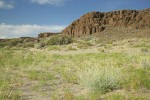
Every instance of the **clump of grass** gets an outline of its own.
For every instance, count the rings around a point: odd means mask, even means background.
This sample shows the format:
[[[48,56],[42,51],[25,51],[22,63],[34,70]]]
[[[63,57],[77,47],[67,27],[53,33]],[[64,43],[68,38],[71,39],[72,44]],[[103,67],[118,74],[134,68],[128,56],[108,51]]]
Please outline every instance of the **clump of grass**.
[[[64,94],[64,99],[67,100],[74,100],[74,96],[73,93],[69,92],[71,91],[66,91]]]
[[[45,43],[41,42],[36,44],[35,43],[35,48],[40,49],[41,49],[45,47]]]
[[[8,91],[4,91],[1,93],[0,94],[0,100],[21,100],[22,96],[21,95],[21,91],[17,90],[14,91],[10,90]]]
[[[10,46],[17,46],[17,44],[22,43],[22,41],[18,39],[14,39],[10,40]]]
[[[139,96],[129,93],[131,94],[127,93],[126,94],[124,93],[114,93],[110,95],[109,94],[106,98],[105,96],[105,100],[149,100],[145,97]]]
[[[13,70],[9,68],[9,69],[2,67],[1,66],[0,75],[0,100],[9,100],[7,99],[16,100],[20,100],[21,96],[21,94],[19,90],[17,90],[18,87],[22,85],[22,83],[20,79],[21,79],[21,76],[13,72]]]
[[[106,51],[102,48],[98,48],[98,52],[99,51],[103,53]]]
[[[28,75],[29,79],[33,80],[46,81],[53,79],[54,76],[49,72],[46,72],[34,70],[30,70],[29,72],[28,70]]]
[[[70,50],[74,51],[78,50],[74,47],[72,47],[71,45],[67,47],[67,50]]]
[[[119,88],[122,82],[123,78],[122,75],[123,77],[122,73],[123,74],[120,69],[113,67],[100,67],[94,66],[90,68],[88,68],[80,72],[79,76],[80,80],[80,84],[81,84],[86,87],[87,87],[92,90],[96,91],[100,91],[101,93],[105,93],[105,92],[113,90]]]
[[[28,42],[24,44],[23,45],[24,48],[30,47],[34,47],[34,43],[32,42]]]
[[[143,42],[141,43],[136,44],[132,47],[140,48],[142,47],[149,48],[150,48],[150,44],[147,42]]]
[[[53,45],[55,46],[50,46],[49,45],[48,50],[55,50],[60,51],[61,50],[59,46]]]
[[[127,100],[125,96],[121,94],[117,93],[116,94],[108,95],[110,96],[106,97],[106,100]]]
[[[148,52],[148,48],[141,48],[141,50],[140,48],[141,52]]]
[[[135,71],[135,74],[137,74],[137,78],[139,79],[139,83],[141,88],[143,87],[149,89],[150,89],[150,79],[149,78],[150,74],[147,70],[139,69]]]
[[[150,84],[150,79],[149,78],[150,74],[148,69],[146,70],[145,70],[142,68],[136,69],[130,68],[129,70],[128,68],[128,73],[129,77],[128,75],[128,80],[126,80],[127,84],[126,82],[124,86],[125,86],[125,88],[133,90],[137,90],[141,88],[143,88],[150,89],[150,85],[149,82]]]
[[[80,49],[87,49],[92,46],[94,45],[90,42],[88,41],[78,41],[77,47]]]
[[[142,60],[141,64],[142,68],[146,69],[150,69],[150,60],[148,59],[149,60],[143,59],[145,60]]]
[[[80,95],[76,97],[75,100],[86,100],[85,96],[81,95]]]
[[[65,80],[70,83],[77,83],[77,78],[76,71],[72,68],[65,67],[65,69],[64,67],[61,71],[61,74],[64,79]]]

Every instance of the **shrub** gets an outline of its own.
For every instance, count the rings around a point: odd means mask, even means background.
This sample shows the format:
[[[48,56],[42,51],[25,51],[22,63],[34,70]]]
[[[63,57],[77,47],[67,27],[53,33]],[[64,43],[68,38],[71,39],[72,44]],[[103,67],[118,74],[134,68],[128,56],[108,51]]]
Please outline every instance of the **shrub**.
[[[11,40],[10,40],[8,44],[11,46],[16,46],[21,43],[22,43],[22,41],[18,39],[13,39]]]
[[[45,45],[45,44],[41,42],[37,44],[36,43],[35,48],[40,49],[42,49]]]
[[[137,90],[141,88],[143,88],[150,89],[150,83],[149,85],[150,81],[149,76],[150,76],[149,69],[139,68],[140,69],[129,68],[131,69],[127,69],[129,77],[128,75],[128,79],[125,84],[127,85],[125,85],[127,89]]]
[[[48,50],[53,50],[60,51],[60,48],[58,46],[54,45],[55,46],[50,46],[49,45]]]
[[[87,68],[87,69],[82,71],[79,73],[80,83],[81,84],[86,87],[87,87],[92,90],[101,92],[102,93],[106,93],[104,92],[110,91],[114,89],[119,88],[122,80],[120,79],[123,79],[121,70],[117,68],[111,67],[100,67],[102,68],[97,67],[93,66],[95,67]]]
[[[73,93],[69,92],[71,91],[66,91],[64,94],[64,96],[65,100],[74,100],[74,96]]]
[[[150,59],[143,59],[139,61],[141,68],[145,70],[150,70]]]
[[[149,80],[150,73],[149,73],[146,71],[142,69],[137,69],[136,71],[135,69],[135,74],[137,79],[140,79],[138,80],[139,82],[139,86],[142,87],[149,89],[150,89],[150,78]]]
[[[133,95],[132,93],[132,96],[130,92],[130,94],[128,93],[114,93],[110,95],[109,95],[104,99],[107,100],[148,100],[146,97],[138,95]]]
[[[24,48],[30,47],[34,47],[34,43],[33,42],[29,42],[22,45]]]
[[[61,72],[60,72],[64,80],[65,80],[70,83],[77,83],[77,77],[75,69],[74,71],[73,68],[70,68],[66,67],[62,69]]]
[[[53,36],[46,40],[46,45],[65,45],[69,44],[73,42],[73,39],[72,38],[67,36],[57,35],[58,36]]]
[[[141,48],[141,52],[148,52],[148,49],[146,48]]]
[[[70,46],[67,47],[67,50],[74,50],[72,51],[78,50],[76,48],[70,45]]]
[[[87,49],[92,46],[93,46],[93,44],[87,41],[78,41],[77,47],[80,49]]]
[[[4,91],[1,93],[0,94],[0,100],[21,100],[21,92],[18,90],[14,91],[8,90],[10,91]]]
[[[107,98],[106,96],[106,100],[126,100],[126,97],[124,95],[116,93],[116,94],[109,95]]]

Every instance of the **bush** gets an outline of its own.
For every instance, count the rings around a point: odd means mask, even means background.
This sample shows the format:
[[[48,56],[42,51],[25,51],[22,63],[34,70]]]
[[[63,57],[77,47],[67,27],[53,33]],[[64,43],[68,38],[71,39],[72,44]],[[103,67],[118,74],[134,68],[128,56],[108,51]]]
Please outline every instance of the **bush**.
[[[53,45],[55,46],[50,46],[49,45],[48,50],[54,50],[58,51],[62,50],[58,47],[60,46],[57,46]]]
[[[150,83],[149,85],[150,81],[150,78],[149,80],[150,72],[149,74],[148,70],[138,69],[135,69],[130,71],[133,71],[129,78],[128,82],[127,80],[127,87],[128,85],[130,86],[126,88],[129,88],[135,90],[139,90],[137,89],[142,88],[150,89]]]
[[[101,92],[102,93],[106,93],[104,92],[110,91],[114,89],[119,88],[121,84],[123,79],[121,70],[117,68],[109,67],[100,67],[102,68],[96,67],[94,65],[94,67],[86,69],[86,70],[81,71],[81,73],[79,75],[80,79],[80,83],[84,86],[87,87],[92,90]]]
[[[16,46],[21,43],[22,43],[22,41],[18,39],[14,39],[10,40],[8,44],[12,47],[12,46]]]
[[[41,42],[41,43],[36,44],[35,47],[35,48],[40,49],[41,49],[46,46],[45,45],[45,44]]]
[[[65,45],[69,44],[73,42],[73,39],[72,38],[67,36],[57,35],[58,36],[53,36],[46,40],[46,45]]]
[[[87,49],[92,46],[93,46],[93,44],[87,41],[78,41],[77,47],[80,49]]]
[[[62,67],[66,67],[62,69],[60,73],[62,74],[60,75],[64,78],[63,79],[70,83],[74,83],[75,85],[77,83],[77,79],[76,70],[73,70],[73,68],[69,68],[65,66]]]
[[[29,42],[22,45],[24,48],[30,47],[34,47],[34,43],[33,42]]]
[[[67,50],[72,50],[73,51],[78,50],[76,48],[70,45],[70,46],[67,47]]]
[[[141,48],[141,52],[148,52],[148,49],[146,48]]]
[[[6,40],[0,43],[0,47],[4,47],[7,46],[12,47],[17,46],[19,46],[17,45],[22,43],[22,41],[18,39],[9,39],[7,40]]]

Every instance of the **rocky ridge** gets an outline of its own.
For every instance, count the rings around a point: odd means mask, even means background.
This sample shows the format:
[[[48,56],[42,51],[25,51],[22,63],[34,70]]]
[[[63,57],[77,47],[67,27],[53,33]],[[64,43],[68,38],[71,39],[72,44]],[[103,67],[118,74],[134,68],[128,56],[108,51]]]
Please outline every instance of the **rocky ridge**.
[[[38,38],[44,38],[48,37],[59,34],[61,33],[54,33],[48,32],[45,32],[38,34]]]
[[[79,19],[75,20],[72,24],[65,28],[61,33],[65,35],[67,35],[73,37],[78,37],[82,36],[96,33],[100,33],[106,29],[108,27],[122,27],[136,29],[134,30],[139,29],[150,28],[150,7],[149,9],[139,10],[121,10],[109,12],[91,12],[84,15]]]

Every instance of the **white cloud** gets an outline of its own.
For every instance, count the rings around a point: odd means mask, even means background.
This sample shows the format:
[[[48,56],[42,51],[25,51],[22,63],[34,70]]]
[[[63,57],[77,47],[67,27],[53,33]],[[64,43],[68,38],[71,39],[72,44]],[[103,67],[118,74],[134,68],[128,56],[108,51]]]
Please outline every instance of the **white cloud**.
[[[26,36],[31,37],[29,36],[34,37],[36,37],[39,33],[44,32],[59,32],[65,28],[65,26],[55,25],[35,25],[37,24],[33,25],[10,25],[3,23],[1,24],[0,25],[0,38],[10,38],[19,37]]]
[[[46,4],[55,5],[59,5],[63,4],[66,0],[31,0],[31,2],[34,2],[40,4]]]
[[[15,6],[11,3],[7,3],[3,0],[0,0],[0,9],[13,9],[14,7]]]

